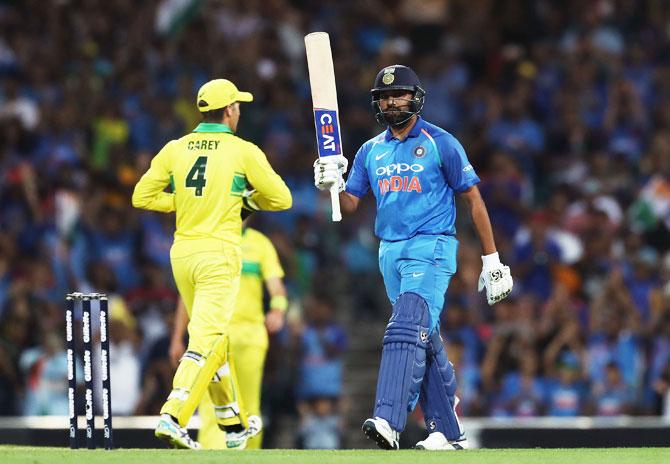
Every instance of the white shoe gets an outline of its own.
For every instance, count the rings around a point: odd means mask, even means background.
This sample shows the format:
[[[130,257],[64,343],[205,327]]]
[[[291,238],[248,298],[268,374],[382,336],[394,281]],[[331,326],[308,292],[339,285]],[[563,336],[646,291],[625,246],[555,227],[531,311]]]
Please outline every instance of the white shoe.
[[[459,450],[468,449],[467,439],[463,438],[459,440],[450,441],[440,432],[433,432],[424,440],[420,441],[415,445],[415,449],[432,450],[442,450],[446,451],[453,450]]]
[[[391,428],[388,422],[384,418],[374,417],[366,420],[363,424],[362,429],[366,436],[376,442],[380,448],[390,450],[395,450],[399,449],[399,433]]]
[[[174,448],[191,449],[197,450],[201,449],[201,445],[190,437],[187,430],[179,425],[169,414],[162,414],[156,427],[155,432],[155,436],[165,442],[170,446]]]
[[[246,448],[247,440],[259,434],[263,426],[261,417],[254,415],[247,417],[248,427],[240,432],[226,432],[226,444],[228,449],[242,450]]]

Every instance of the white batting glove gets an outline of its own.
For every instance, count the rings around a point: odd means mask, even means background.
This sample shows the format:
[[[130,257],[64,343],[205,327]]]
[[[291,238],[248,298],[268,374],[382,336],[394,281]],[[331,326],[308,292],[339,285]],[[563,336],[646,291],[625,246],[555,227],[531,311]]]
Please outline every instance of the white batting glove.
[[[345,186],[343,175],[347,170],[348,164],[347,158],[342,155],[333,155],[318,158],[314,163],[314,185],[320,190],[330,190],[332,185],[337,185],[339,192],[343,191]]]
[[[500,262],[498,251],[488,255],[482,256],[483,266],[478,285],[478,292],[486,288],[487,301],[489,305],[499,302],[509,295],[513,287],[513,280],[510,273],[510,268]]]

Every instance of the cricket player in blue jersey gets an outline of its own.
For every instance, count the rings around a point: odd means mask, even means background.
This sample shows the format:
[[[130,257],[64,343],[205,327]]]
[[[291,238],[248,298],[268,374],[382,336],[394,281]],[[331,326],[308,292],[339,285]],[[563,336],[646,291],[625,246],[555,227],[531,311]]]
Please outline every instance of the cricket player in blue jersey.
[[[456,379],[439,334],[439,322],[449,281],[456,271],[458,242],[455,235],[455,193],[465,200],[482,246],[483,269],[479,281],[479,291],[486,289],[487,301],[491,305],[505,298],[511,291],[513,284],[509,268],[501,263],[495,245],[488,213],[476,185],[480,180],[457,139],[446,131],[422,119],[419,115],[424,103],[425,93],[416,74],[407,66],[395,65],[382,69],[376,77],[371,94],[376,120],[388,129],[362,145],[356,155],[345,186],[343,178],[349,164],[344,156],[328,156],[320,158],[314,163],[315,185],[323,191],[338,184],[342,211],[346,213],[354,212],[363,196],[372,189],[377,205],[375,232],[380,239],[379,265],[393,310],[384,337],[373,417],[363,422],[363,432],[383,449],[399,449],[399,435],[405,427],[407,416],[419,402],[424,413],[429,437],[417,443],[416,449],[451,450],[468,448],[465,435],[456,413]]]

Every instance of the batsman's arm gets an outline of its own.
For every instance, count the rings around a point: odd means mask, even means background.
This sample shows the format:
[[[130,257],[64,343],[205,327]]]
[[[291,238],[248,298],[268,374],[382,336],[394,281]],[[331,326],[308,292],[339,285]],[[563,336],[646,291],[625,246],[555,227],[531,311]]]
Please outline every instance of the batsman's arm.
[[[250,197],[250,200],[254,202],[258,206],[260,210],[271,211],[279,211],[289,209],[292,205],[292,197],[289,189],[283,180],[273,169],[269,163],[265,155],[257,146],[250,144],[251,148],[246,159],[245,166],[246,170],[245,173],[248,180],[255,190]]]
[[[491,224],[485,204],[476,185],[473,185],[460,193],[467,205],[483,250],[482,261],[482,270],[478,284],[478,292],[486,289],[487,303],[492,305],[507,297],[511,293],[513,286],[513,281],[509,267],[502,264],[495,246]]]
[[[340,205],[342,212],[350,214],[356,211],[360,202],[360,198],[348,192],[344,191],[339,194],[340,201]]]
[[[345,189],[340,194],[340,207],[343,212],[350,214],[356,211],[361,199],[370,189],[370,183],[367,171],[365,167],[365,160],[370,150],[370,143],[366,142],[363,146],[360,147],[356,154],[347,178]]]
[[[175,206],[174,193],[169,193],[164,191],[165,187],[170,183],[170,172],[168,160],[170,149],[172,142],[170,142],[154,157],[148,170],[140,179],[136,185],[132,197],[132,204],[134,207],[161,212],[171,212],[175,211]]]
[[[488,255],[497,252],[493,235],[490,219],[484,202],[477,186],[473,186],[460,193],[460,197],[464,199],[473,222],[482,247],[483,255]]]

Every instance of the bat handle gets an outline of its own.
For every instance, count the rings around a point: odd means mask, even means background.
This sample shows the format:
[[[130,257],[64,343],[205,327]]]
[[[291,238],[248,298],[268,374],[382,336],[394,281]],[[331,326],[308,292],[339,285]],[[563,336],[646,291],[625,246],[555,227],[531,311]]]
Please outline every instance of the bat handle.
[[[332,210],[332,221],[337,222],[341,221],[342,217],[340,208],[339,193],[339,187],[337,183],[336,183],[331,186],[330,191],[331,202]]]

